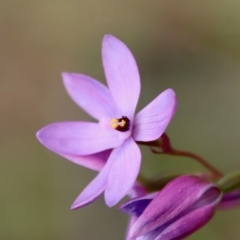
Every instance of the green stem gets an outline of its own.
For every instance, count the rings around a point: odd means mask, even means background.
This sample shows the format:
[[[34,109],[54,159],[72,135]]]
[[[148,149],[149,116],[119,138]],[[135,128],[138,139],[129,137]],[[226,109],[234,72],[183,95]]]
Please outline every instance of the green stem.
[[[151,147],[156,147],[161,149],[162,144],[160,140],[155,140],[157,141],[147,142],[137,142],[137,143],[142,145],[149,146],[151,149],[155,154],[165,154],[175,156],[187,157],[195,160],[205,167],[206,168],[212,173],[213,173],[216,179],[218,179],[222,177],[224,175],[214,167],[201,157],[193,153],[186,151],[179,150],[175,150],[171,146],[170,151],[166,152],[160,151],[156,151]]]
[[[212,172],[217,179],[222,177],[224,175],[214,167],[201,157],[193,153],[186,151],[172,149],[172,151],[166,154],[174,156],[187,157],[195,160],[205,167],[206,168],[211,172]]]

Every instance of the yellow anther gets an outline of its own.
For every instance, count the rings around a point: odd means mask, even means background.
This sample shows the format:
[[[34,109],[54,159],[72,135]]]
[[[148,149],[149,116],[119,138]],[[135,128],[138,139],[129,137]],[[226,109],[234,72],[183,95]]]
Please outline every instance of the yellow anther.
[[[118,121],[118,119],[114,118],[112,120],[111,118],[110,125],[111,127],[115,129],[119,126]]]
[[[123,118],[119,124],[121,127],[125,127],[126,126],[126,122]]]

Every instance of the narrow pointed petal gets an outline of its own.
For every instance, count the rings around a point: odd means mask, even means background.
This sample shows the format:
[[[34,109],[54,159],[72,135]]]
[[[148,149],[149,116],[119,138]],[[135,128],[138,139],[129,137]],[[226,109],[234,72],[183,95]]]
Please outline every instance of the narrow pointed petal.
[[[149,104],[136,115],[134,119],[133,133],[133,137],[135,141],[152,141],[157,139],[163,134],[172,118],[175,112],[177,103],[176,100],[176,95],[172,89],[168,89],[163,92]]]
[[[105,117],[112,118],[118,116],[118,112],[115,104],[110,92],[108,88],[99,82],[92,78],[81,74],[63,73],[62,75],[64,84],[67,91],[72,99],[83,109],[89,114],[96,119],[100,120]]]
[[[99,174],[81,193],[74,202],[71,207],[71,210],[75,210],[79,208],[83,207],[95,201],[101,194],[104,190],[106,185],[106,177],[108,177],[101,174]]]
[[[126,45],[122,42],[116,38],[110,35],[105,35],[102,45],[102,56],[104,69],[109,88],[120,112],[123,116],[127,116],[131,120],[132,120],[138,100],[140,92],[140,79],[138,70],[137,65],[134,58],[132,54]]]
[[[109,175],[109,171],[113,162],[109,159],[103,168],[100,172],[87,186],[80,194],[74,202],[71,207],[72,210],[74,210],[87,205],[91,203],[96,200],[105,189],[106,188],[108,173]]]
[[[195,229],[194,224],[190,222],[186,225],[185,222],[192,213],[197,212],[201,209],[203,214],[206,208],[209,210],[209,216],[212,216],[217,205],[221,199],[221,192],[216,186],[197,176],[182,176],[172,181],[162,190],[159,193],[146,208],[142,214],[131,228],[131,234],[132,238],[151,233],[154,238],[164,232],[168,227],[174,229],[174,225],[180,218],[184,226],[189,226],[189,229],[185,229],[185,233],[193,231],[190,229]],[[200,223],[204,224],[207,222],[203,215]],[[199,222],[195,222],[198,227],[202,226]],[[182,239],[181,238],[169,238],[172,239]],[[199,216],[195,214],[195,219]],[[210,221],[210,218],[206,219]]]
[[[61,156],[69,160],[74,163],[90,169],[92,170],[99,171],[103,168],[107,161],[112,150],[106,150],[101,152],[89,155],[81,156],[77,155],[73,155],[58,153]]]
[[[115,205],[127,194],[130,189],[134,184],[139,172],[141,160],[141,154],[139,148],[132,138],[129,138],[119,147],[113,150],[109,160],[114,161],[109,172],[105,194],[105,201],[108,206],[111,207]]]
[[[124,140],[119,132],[109,127],[107,127],[101,124],[84,122],[61,122],[59,123],[54,123],[43,128],[37,133],[37,137],[42,144],[46,147],[55,152],[64,154],[75,155],[87,155],[92,154],[117,147],[117,146],[121,145]]]

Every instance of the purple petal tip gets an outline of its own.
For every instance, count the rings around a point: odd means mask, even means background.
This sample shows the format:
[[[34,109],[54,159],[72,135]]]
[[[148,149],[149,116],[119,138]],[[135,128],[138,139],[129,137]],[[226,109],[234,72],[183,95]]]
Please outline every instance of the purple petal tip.
[[[91,203],[91,202],[83,204],[79,204],[74,202],[71,206],[70,209],[71,210],[76,210],[85,206]]]
[[[41,143],[44,145],[44,143],[43,143],[41,135],[42,135],[42,130],[45,128],[40,129],[36,134],[36,137],[39,141]]]
[[[103,38],[103,41],[108,40],[113,40],[111,39],[116,40],[121,41],[117,39],[117,38],[110,34],[105,34]]]

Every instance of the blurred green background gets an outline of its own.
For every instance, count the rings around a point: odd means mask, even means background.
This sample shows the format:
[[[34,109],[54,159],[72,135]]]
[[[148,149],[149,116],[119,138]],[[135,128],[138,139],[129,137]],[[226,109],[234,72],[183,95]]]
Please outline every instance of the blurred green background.
[[[141,74],[142,88],[139,109],[143,107],[163,90],[170,87],[176,91],[178,98],[178,110],[167,131],[176,147],[192,151],[203,156],[225,173],[240,169],[240,135],[239,131],[240,109],[240,2],[236,0],[201,0],[196,1],[142,0],[103,0],[99,1],[87,0],[44,0],[40,1],[22,0],[1,0],[0,5],[0,109],[1,113],[0,174],[0,240],[123,240],[128,217],[116,209],[109,209],[105,206],[102,198],[88,207],[71,212],[69,208],[75,198],[96,173],[69,162],[45,149],[35,138],[35,132],[42,127],[53,122],[68,120],[87,120],[91,118],[73,103],[67,94],[63,86],[60,73],[64,71],[84,73],[105,82],[101,60],[101,41],[104,34],[109,33],[119,38],[127,44],[136,58]],[[212,222],[188,239],[195,240],[204,239],[221,240],[240,240],[240,209],[217,212]],[[142,171],[148,176],[178,170],[184,172],[203,170],[198,164],[188,159],[159,156],[153,156],[147,148],[143,148],[143,158]]]

